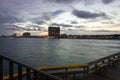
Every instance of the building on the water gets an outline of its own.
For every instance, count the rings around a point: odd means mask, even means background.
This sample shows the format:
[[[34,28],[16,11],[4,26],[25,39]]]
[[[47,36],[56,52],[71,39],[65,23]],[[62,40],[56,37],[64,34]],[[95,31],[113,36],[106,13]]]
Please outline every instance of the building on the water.
[[[23,33],[23,37],[26,37],[27,38],[31,36],[32,35],[28,32],[24,32],[26,33]]]
[[[52,37],[56,37],[56,38],[60,36],[60,27],[49,27],[48,30],[48,35]]]

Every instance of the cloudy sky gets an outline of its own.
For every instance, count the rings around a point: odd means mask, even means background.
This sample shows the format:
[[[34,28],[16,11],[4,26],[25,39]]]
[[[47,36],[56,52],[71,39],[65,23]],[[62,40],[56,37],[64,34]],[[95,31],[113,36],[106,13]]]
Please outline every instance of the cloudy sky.
[[[77,35],[84,34],[90,34],[94,35],[99,34],[120,34],[120,0],[0,0],[0,35],[9,35],[15,33],[16,33],[19,35],[20,35],[24,32],[31,32],[33,36],[34,35],[46,35],[48,30],[49,25],[50,26],[59,27],[61,28],[61,33],[72,34],[79,34]]]

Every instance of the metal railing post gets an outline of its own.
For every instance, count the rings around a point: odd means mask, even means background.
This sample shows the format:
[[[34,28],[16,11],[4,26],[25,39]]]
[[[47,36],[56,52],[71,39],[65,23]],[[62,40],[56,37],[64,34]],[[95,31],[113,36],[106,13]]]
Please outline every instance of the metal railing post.
[[[3,80],[3,60],[1,56],[0,57],[0,80]]]
[[[13,64],[10,60],[9,63],[9,80],[13,80]]]

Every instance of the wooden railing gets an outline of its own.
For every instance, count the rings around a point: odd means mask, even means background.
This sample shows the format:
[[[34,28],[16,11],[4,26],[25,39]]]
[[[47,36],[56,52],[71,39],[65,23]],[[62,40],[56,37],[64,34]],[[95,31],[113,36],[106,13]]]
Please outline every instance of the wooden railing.
[[[61,79],[48,73],[41,71],[38,70],[28,66],[29,65],[22,64],[22,63],[12,59],[8,57],[6,57],[2,55],[0,55],[0,80],[15,80],[16,76],[17,78],[17,80],[24,80],[22,79],[27,80],[61,80]],[[7,66],[4,66],[3,62],[6,61],[7,61],[9,66],[8,65],[9,70],[8,71],[9,75],[5,77],[4,76],[4,72],[3,68]],[[14,65],[17,65],[17,72],[15,75],[14,72]],[[25,71],[26,69],[26,71],[23,72],[23,67]],[[25,74],[24,76],[22,75]]]

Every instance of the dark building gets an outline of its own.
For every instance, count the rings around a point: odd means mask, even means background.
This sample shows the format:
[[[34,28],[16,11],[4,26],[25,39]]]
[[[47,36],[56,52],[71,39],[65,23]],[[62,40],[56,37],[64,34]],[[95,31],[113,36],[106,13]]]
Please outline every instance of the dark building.
[[[49,36],[59,37],[60,35],[60,27],[50,27],[49,26],[48,31]]]
[[[30,37],[32,35],[28,32],[24,32],[26,33],[23,33],[23,37]]]
[[[17,37],[17,34],[15,33],[9,36],[10,37]]]

